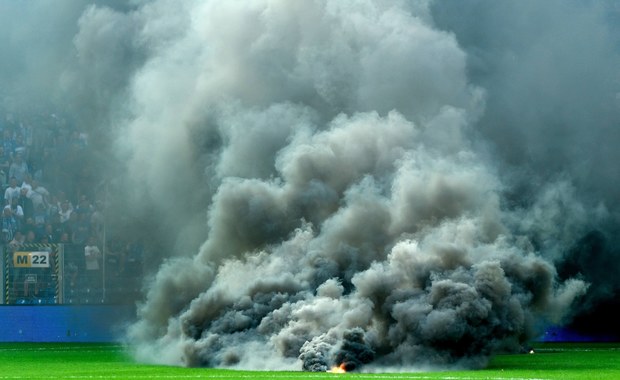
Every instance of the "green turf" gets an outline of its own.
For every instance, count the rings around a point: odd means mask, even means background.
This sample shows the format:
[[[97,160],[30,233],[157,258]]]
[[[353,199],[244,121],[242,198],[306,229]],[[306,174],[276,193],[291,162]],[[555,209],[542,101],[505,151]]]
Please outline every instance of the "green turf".
[[[286,372],[255,372],[212,369],[167,367],[135,363],[126,354],[120,345],[104,344],[6,343],[0,345],[0,379],[149,379],[298,379],[326,379],[343,378],[370,379],[558,379],[620,379],[620,344],[537,344],[534,354],[500,355],[494,358],[487,369],[472,371],[458,371],[407,373],[382,373],[378,374],[350,373],[343,375],[324,373]]]

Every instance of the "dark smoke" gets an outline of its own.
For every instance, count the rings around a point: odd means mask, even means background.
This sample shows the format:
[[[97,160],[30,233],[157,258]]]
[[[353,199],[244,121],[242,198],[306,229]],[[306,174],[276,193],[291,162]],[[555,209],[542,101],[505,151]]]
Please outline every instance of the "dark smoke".
[[[465,2],[453,1],[434,2],[432,6],[434,19],[439,27],[453,32],[467,53],[470,78],[488,91],[486,109],[477,126],[495,146],[495,153],[512,176],[511,185],[526,193],[534,193],[539,185],[559,173],[572,182],[586,206],[601,210],[592,227],[576,234],[570,247],[550,257],[557,263],[561,278],[579,277],[591,284],[587,296],[579,305],[572,328],[582,333],[613,339],[620,339],[620,328],[612,320],[619,305],[616,296],[620,290],[620,283],[615,275],[620,261],[618,247],[618,211],[619,201],[617,187],[620,173],[612,162],[618,161],[617,148],[620,144],[620,72],[617,67],[620,62],[620,9],[616,2],[547,1],[541,2],[527,0],[512,4],[473,0]],[[515,200],[527,204],[528,197],[521,196]],[[543,240],[534,238],[538,245]]]
[[[365,332],[360,328],[353,328],[342,333],[342,337],[338,338],[324,334],[314,338],[310,341],[306,341],[300,350],[300,354],[299,358],[302,362],[302,369],[307,371],[318,372],[324,372],[329,370],[335,366],[344,368],[348,372],[360,367],[373,361],[375,354],[372,348],[367,345],[364,339]]]
[[[145,282],[145,298],[126,336],[138,360],[175,365],[324,371],[342,363],[350,370],[480,367],[496,352],[519,350],[551,324],[585,326],[592,310],[606,310],[620,287],[616,278],[618,209],[616,157],[620,143],[619,14],[615,2],[529,1],[306,1],[262,0],[249,2],[156,0],[114,4],[74,2],[56,16],[65,26],[47,57],[54,65],[10,76],[10,90],[34,71],[47,79],[31,84],[91,128],[99,143],[97,150],[109,165],[102,173],[118,184],[117,211],[131,215],[119,227],[140,229],[158,250],[148,259],[157,270]],[[24,6],[17,10],[36,19],[42,15]],[[23,34],[23,45],[33,37]]]
[[[373,361],[375,357],[374,351],[364,342],[364,331],[360,328],[356,328],[349,331],[345,331],[343,334],[341,347],[340,347],[332,361],[343,366],[346,371],[351,371],[360,367]]]

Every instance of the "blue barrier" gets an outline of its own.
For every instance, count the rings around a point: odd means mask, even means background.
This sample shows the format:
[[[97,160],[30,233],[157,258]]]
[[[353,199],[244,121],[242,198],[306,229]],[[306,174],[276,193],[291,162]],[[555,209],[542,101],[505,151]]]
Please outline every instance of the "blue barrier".
[[[0,342],[117,342],[121,339],[124,328],[128,322],[135,318],[135,307],[127,305],[82,305],[70,306],[66,305],[18,306],[2,305],[0,309]]]

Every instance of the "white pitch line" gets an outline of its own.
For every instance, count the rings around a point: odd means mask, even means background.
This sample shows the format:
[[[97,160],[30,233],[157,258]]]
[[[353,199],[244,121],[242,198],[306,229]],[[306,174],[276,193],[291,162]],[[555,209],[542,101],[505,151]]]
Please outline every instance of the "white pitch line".
[[[455,380],[549,380],[544,378],[501,377],[464,377],[450,376],[440,377],[424,375],[399,375],[391,376],[387,375],[367,376],[357,373],[354,379],[432,379]],[[288,379],[301,379],[298,375],[279,374],[273,373],[268,376],[244,375],[235,375],[193,374],[181,375],[177,374],[171,375],[157,375],[152,378],[156,379],[163,378],[180,379],[203,378],[229,379],[232,378],[255,379],[259,378]],[[67,375],[69,376],[51,377],[45,377],[51,379],[119,379],[144,378],[144,375],[73,375],[75,376]],[[31,379],[27,376],[4,376],[0,375],[0,379],[11,379],[15,380],[24,379]],[[324,374],[308,374],[302,378],[325,378]],[[333,374],[334,377],[341,376],[346,376],[346,374]]]

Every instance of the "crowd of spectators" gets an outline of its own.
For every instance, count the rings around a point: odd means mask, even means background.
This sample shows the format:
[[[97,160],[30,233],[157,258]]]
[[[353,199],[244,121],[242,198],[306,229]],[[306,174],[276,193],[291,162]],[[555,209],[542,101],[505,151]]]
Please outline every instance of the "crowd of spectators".
[[[78,176],[72,178],[74,174],[89,170],[88,160],[82,158],[88,155],[88,137],[86,133],[70,130],[65,123],[58,121],[47,124],[56,127],[37,131],[27,122],[19,121],[8,115],[0,124],[0,183],[3,187],[4,203],[1,221],[3,243],[17,245],[25,243],[68,243],[83,244],[91,235],[99,241],[103,238],[103,206],[101,200],[95,201],[95,183],[90,190],[78,181]]]
[[[72,293],[77,289],[99,289],[105,287],[105,280],[111,285],[125,286],[127,282],[110,281],[129,272],[135,277],[137,268],[136,256],[141,255],[141,246],[135,241],[122,242],[122,238],[106,235],[104,214],[106,207],[103,180],[97,181],[93,173],[95,167],[87,133],[70,126],[67,122],[53,114],[28,120],[20,119],[8,114],[0,118],[0,184],[3,190],[4,202],[0,223],[2,233],[0,240],[5,249],[16,250],[25,245],[42,244],[63,244],[66,248],[65,260],[67,267],[68,288]],[[102,270],[104,266],[108,270],[105,276]]]

